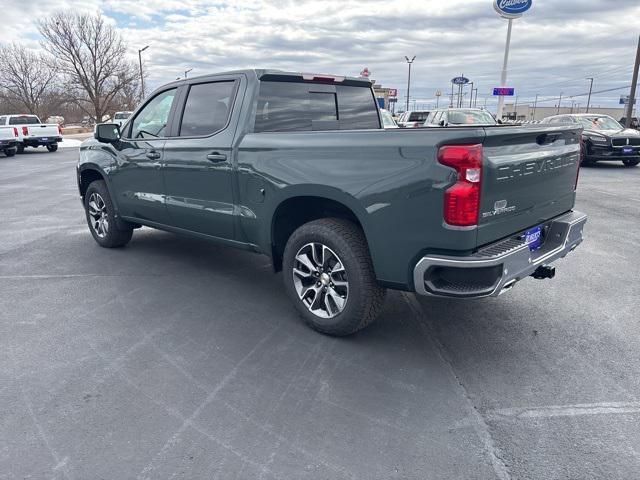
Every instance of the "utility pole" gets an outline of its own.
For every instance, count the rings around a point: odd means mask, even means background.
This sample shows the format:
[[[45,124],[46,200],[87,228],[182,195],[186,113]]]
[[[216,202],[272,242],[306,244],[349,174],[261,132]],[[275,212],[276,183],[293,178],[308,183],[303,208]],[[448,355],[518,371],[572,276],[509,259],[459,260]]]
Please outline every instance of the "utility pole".
[[[590,102],[591,98],[593,83],[594,79],[593,77],[589,77],[588,80],[590,80],[590,85],[587,103],[586,110],[585,114],[586,113],[590,112],[589,111]]]
[[[416,57],[415,54],[410,60],[407,55],[406,57],[405,55],[405,59],[408,64],[408,77],[407,90],[406,111],[410,110],[409,109],[410,94],[411,72],[411,67]]]
[[[629,97],[629,102],[627,106],[626,113],[626,123],[625,127],[630,128],[632,119],[634,103],[635,103],[635,93],[637,86],[639,69],[640,67],[640,36],[639,38],[636,56],[633,74],[632,81],[631,89]]]
[[[144,99],[145,95],[145,89],[144,82],[143,69],[141,55],[142,52],[149,48],[149,46],[148,45],[141,49],[138,49],[139,59],[139,67],[141,82],[141,100]]]
[[[557,114],[561,113],[560,112],[560,107],[562,99],[563,92],[561,92],[560,95],[557,107]]]
[[[539,94],[536,94],[534,103],[533,112],[533,116],[532,120],[535,120],[536,111],[537,107],[537,103]]]
[[[474,102],[474,108],[477,107],[477,99],[478,93],[478,89],[476,86],[475,91],[475,96],[473,104]]]
[[[472,107],[473,97],[474,86],[474,82],[470,82],[470,100],[469,105],[470,109]]]

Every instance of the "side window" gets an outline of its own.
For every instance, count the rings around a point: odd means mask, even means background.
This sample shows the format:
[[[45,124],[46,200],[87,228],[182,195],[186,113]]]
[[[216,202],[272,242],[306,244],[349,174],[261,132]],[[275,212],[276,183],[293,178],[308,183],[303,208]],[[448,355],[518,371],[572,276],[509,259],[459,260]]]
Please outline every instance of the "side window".
[[[130,138],[136,139],[147,138],[158,138],[166,136],[166,128],[169,120],[169,116],[176,93],[176,89],[171,89],[158,94],[139,112],[133,121],[131,131]]]
[[[370,88],[359,87],[355,86],[344,86],[340,85],[336,87],[338,104],[338,112],[341,130],[362,129],[377,129],[381,128],[376,101]]]
[[[381,129],[377,105],[370,88],[364,87],[340,85],[336,86],[307,83],[267,81],[262,81],[260,87],[254,131],[259,132],[306,131],[348,129]]]
[[[2,116],[1,118],[0,116],[0,125],[6,125],[6,118],[7,118],[6,116]]]
[[[233,101],[234,86],[235,82],[231,81],[216,82],[191,85],[182,117],[179,136],[203,136],[210,135],[223,129],[226,125],[230,114]]]

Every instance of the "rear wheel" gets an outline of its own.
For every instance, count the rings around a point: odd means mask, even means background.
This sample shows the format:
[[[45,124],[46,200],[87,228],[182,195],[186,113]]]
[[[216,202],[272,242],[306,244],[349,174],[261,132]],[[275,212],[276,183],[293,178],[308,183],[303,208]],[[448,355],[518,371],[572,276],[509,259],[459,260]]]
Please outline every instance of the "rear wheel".
[[[17,153],[20,154],[24,153],[24,147],[25,149],[24,145],[21,144],[17,146]]]
[[[46,146],[46,147],[49,152],[56,152],[58,149],[58,144],[50,144]]]
[[[626,167],[633,167],[638,165],[639,163],[640,165],[640,160],[634,159],[625,159],[624,158],[623,163]]]
[[[107,189],[105,182],[102,180],[96,180],[89,185],[85,194],[84,201],[87,222],[92,235],[95,240],[100,246],[108,248],[120,247],[125,245],[130,241],[133,232],[132,228],[121,229],[115,219],[115,210]]]
[[[283,257],[283,270],[285,288],[296,308],[307,324],[317,331],[327,334],[339,336],[349,335],[363,328],[375,320],[383,306],[385,290],[377,284],[370,256],[364,235],[360,228],[351,222],[340,219],[320,219],[305,224],[296,230],[288,240]]]

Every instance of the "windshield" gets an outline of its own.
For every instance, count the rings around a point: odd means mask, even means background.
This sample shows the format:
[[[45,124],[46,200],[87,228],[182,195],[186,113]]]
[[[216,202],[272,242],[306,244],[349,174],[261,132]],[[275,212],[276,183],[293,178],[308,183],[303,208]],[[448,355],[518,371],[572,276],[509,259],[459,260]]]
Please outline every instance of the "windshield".
[[[24,115],[26,116],[11,117],[9,120],[9,125],[19,125],[38,124],[40,123],[38,118],[35,116],[28,116]]]
[[[391,114],[391,113],[386,110],[380,110],[383,122],[383,126],[386,128],[392,128],[397,126]]]
[[[489,112],[477,110],[466,110],[462,111],[458,110],[459,111],[450,111],[448,114],[448,123],[456,125],[476,124],[493,125],[496,123],[493,117]]]
[[[623,128],[620,124],[611,117],[603,116],[591,116],[589,117],[578,117],[578,120],[585,130],[619,130]]]

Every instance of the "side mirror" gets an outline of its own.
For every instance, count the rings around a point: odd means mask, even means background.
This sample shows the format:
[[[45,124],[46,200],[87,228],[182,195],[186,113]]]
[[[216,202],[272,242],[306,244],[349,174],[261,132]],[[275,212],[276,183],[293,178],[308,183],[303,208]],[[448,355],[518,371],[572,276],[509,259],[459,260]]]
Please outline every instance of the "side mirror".
[[[443,127],[445,126],[445,121],[443,120],[442,119],[439,123],[440,126]]]
[[[499,123],[500,125],[503,124],[503,121],[499,119],[496,121],[498,125]]]
[[[95,139],[102,143],[113,143],[121,139],[121,137],[119,125],[114,123],[102,123],[95,126],[94,135]]]

